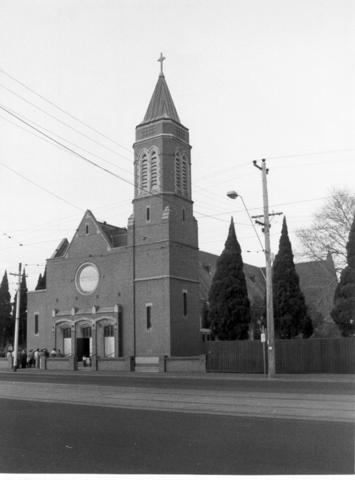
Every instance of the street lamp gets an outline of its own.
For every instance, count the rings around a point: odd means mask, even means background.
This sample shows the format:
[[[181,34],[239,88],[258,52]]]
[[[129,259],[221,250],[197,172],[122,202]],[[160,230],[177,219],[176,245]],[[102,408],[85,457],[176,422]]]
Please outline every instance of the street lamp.
[[[247,213],[249,218],[263,251],[264,251],[266,264],[266,276],[262,273],[266,283],[266,300],[267,306],[266,310],[267,330],[268,336],[267,340],[268,346],[268,377],[271,378],[275,373],[274,337],[274,322],[273,315],[272,292],[271,261],[270,242],[269,229],[268,206],[267,201],[264,200],[264,224],[265,246],[262,243],[242,196],[234,190],[227,192],[227,196],[232,199],[240,198]],[[267,198],[267,194],[263,196]],[[265,165],[263,165],[264,169],[265,171]],[[264,189],[266,192],[266,185]]]
[[[234,191],[231,191],[227,192],[227,196],[232,199],[236,199],[239,196],[237,192],[233,190]]]
[[[234,190],[227,192],[227,196],[232,199],[240,198],[243,204],[245,210],[249,218],[251,224],[257,237],[263,251],[265,252],[264,246],[255,227],[255,225],[254,223],[247,207],[242,196],[242,195],[239,194]],[[262,273],[265,280],[265,275],[263,271]]]

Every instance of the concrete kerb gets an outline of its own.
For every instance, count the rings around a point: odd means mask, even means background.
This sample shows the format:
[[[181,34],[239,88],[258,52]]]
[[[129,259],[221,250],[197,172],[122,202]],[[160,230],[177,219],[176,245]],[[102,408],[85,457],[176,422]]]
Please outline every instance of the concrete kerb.
[[[52,370],[28,369],[19,369],[15,372],[11,370],[2,370],[2,373],[6,373],[10,375],[28,375],[67,376],[90,376],[129,377],[158,378],[176,378],[214,380],[218,379],[226,381],[259,381],[272,382],[276,381],[293,382],[302,382],[355,383],[355,374],[275,374],[275,376],[269,379],[266,375],[261,374],[221,373],[215,373],[181,372],[159,372],[155,373],[145,372],[133,372],[91,371]]]

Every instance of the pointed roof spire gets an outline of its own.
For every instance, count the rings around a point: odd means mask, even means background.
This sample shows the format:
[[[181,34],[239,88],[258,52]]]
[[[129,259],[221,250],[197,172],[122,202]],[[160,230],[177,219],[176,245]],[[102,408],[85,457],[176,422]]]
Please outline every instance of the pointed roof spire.
[[[171,119],[179,123],[181,123],[176,109],[164,76],[163,69],[163,63],[166,58],[161,52],[158,62],[160,62],[160,72],[158,80],[146,113],[142,123],[145,123],[160,119]]]

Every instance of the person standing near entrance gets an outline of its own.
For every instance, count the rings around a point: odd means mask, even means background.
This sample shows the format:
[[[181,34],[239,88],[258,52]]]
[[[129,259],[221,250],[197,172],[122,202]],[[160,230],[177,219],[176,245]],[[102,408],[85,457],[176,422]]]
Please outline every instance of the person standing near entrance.
[[[22,349],[20,355],[20,360],[21,368],[26,368],[27,361],[27,357],[26,350],[24,349]]]
[[[27,367],[30,368],[34,365],[34,353],[32,349],[30,349],[27,355]]]
[[[40,357],[39,348],[37,348],[34,353],[34,356],[35,368],[39,368],[40,366]]]

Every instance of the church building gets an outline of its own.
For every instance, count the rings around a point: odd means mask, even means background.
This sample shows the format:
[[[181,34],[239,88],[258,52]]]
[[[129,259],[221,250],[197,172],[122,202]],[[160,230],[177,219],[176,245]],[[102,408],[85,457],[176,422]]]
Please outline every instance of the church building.
[[[135,184],[132,215],[128,219],[127,228],[114,226],[97,220],[91,211],[87,210],[72,240],[62,240],[46,265],[46,289],[28,292],[27,348],[53,348],[80,360],[84,358],[111,358],[134,357],[137,362],[164,356],[173,357],[198,355],[200,346],[199,260],[197,223],[194,217],[191,190],[191,149],[188,129],[181,123],[161,68],[158,80],[143,121],[137,126],[134,147],[134,172]]]
[[[211,338],[207,316],[208,306],[207,297],[219,256],[198,250],[197,222],[194,217],[191,187],[191,149],[188,130],[181,122],[170,93],[161,67],[157,83],[143,120],[136,128],[134,148],[134,187],[133,212],[126,227],[118,227],[97,220],[91,211],[87,210],[72,240],[63,239],[47,262],[45,287],[28,293],[27,320],[27,349],[54,348],[72,362],[68,368],[76,368],[86,360],[96,369],[130,369],[143,370],[147,368],[166,370],[168,360],[187,369],[194,369],[189,362],[200,361],[199,371],[204,368],[203,359],[198,357],[203,348],[200,342]],[[334,266],[331,258],[323,262],[310,262],[296,266],[313,320],[329,319],[336,282]],[[265,284],[262,269],[244,263],[249,299],[256,313],[263,310]],[[52,361],[52,368],[63,368],[64,362],[56,366]]]

